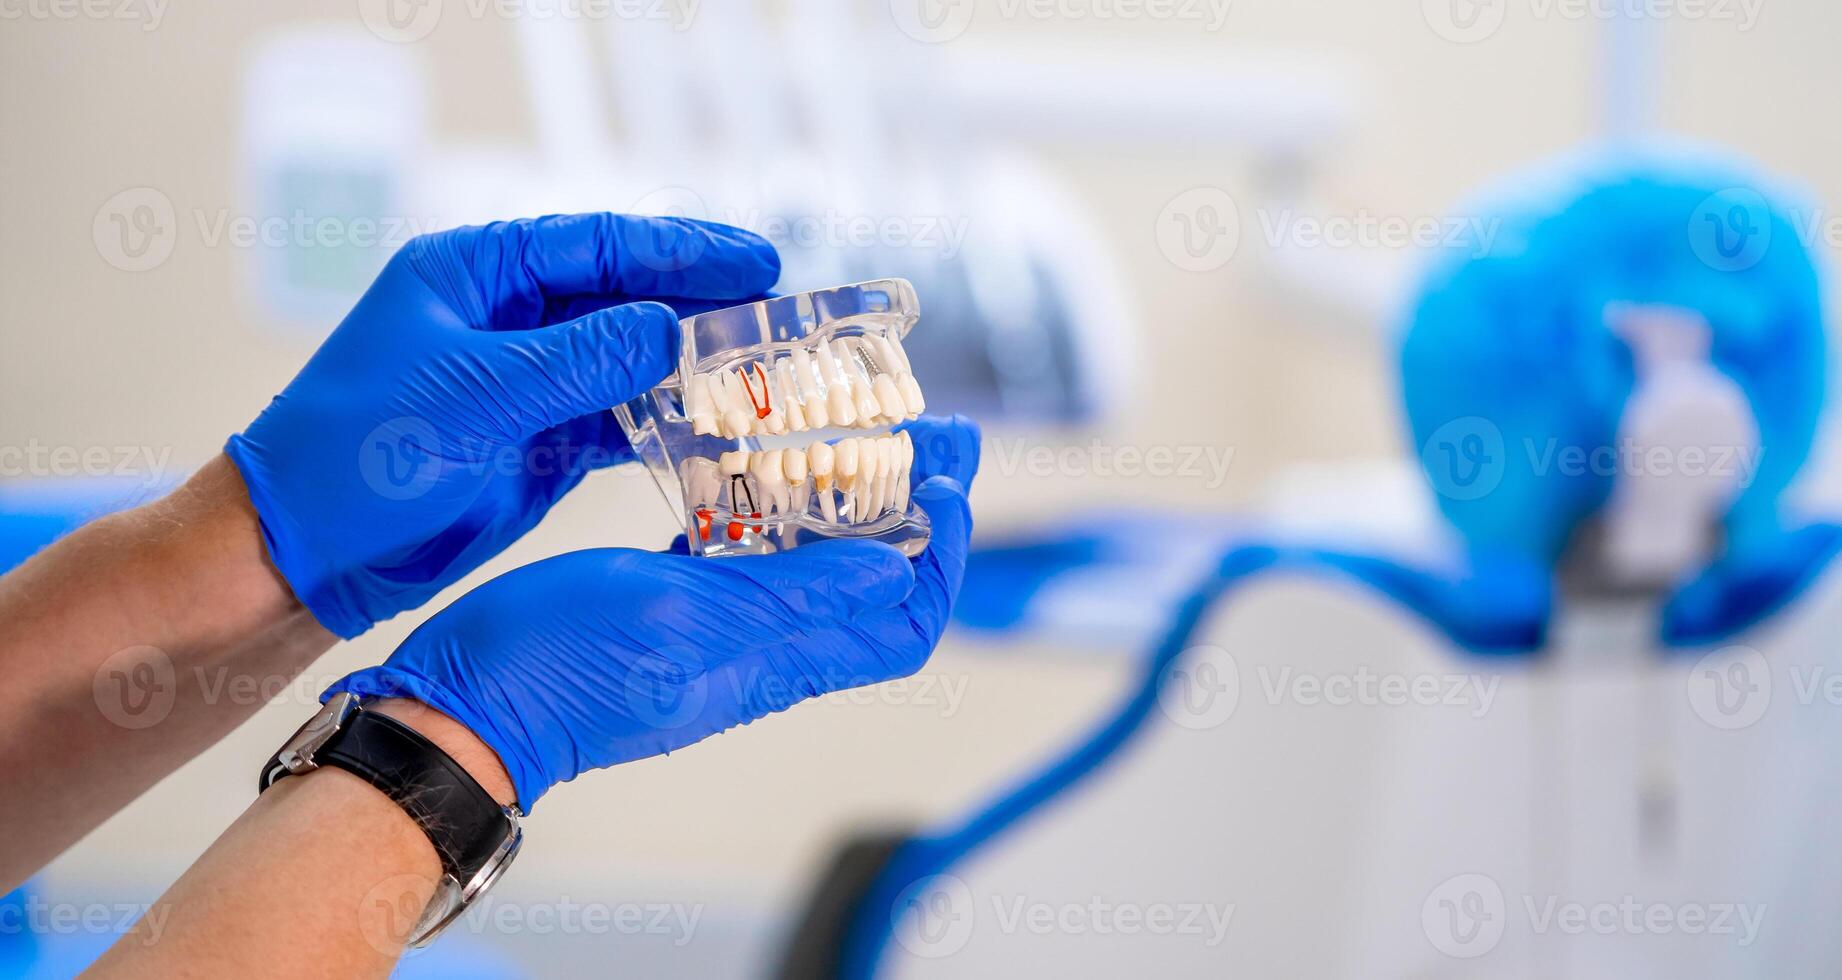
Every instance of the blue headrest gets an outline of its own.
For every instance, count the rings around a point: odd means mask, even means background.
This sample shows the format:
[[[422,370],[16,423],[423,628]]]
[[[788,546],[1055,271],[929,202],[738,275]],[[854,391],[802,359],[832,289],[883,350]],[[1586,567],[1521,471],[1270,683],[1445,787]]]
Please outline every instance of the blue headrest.
[[[1605,308],[1620,301],[1697,310],[1712,327],[1712,361],[1748,395],[1764,449],[1756,476],[1727,515],[1730,544],[1777,533],[1777,500],[1808,455],[1824,396],[1826,356],[1820,276],[1800,234],[1814,210],[1795,220],[1790,199],[1744,164],[1723,160],[1708,150],[1598,151],[1520,173],[1465,213],[1492,234],[1486,246],[1440,256],[1412,304],[1400,354],[1403,396],[1413,439],[1445,514],[1474,548],[1552,565],[1577,524],[1605,502],[1615,478],[1601,466],[1560,466],[1555,451],[1611,447],[1633,380],[1632,352],[1606,325]]]

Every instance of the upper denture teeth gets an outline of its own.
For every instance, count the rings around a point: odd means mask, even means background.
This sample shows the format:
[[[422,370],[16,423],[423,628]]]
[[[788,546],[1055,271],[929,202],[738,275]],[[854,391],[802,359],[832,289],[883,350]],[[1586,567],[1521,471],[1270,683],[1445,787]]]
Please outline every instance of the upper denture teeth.
[[[817,359],[826,387],[827,408],[831,421],[838,426],[850,426],[857,422],[859,413],[851,395],[850,386],[831,345],[822,343],[817,346]]]
[[[785,413],[787,431],[805,431],[808,427],[808,422],[801,402],[797,395],[797,385],[794,379],[792,358],[782,358],[777,362],[773,373],[778,399],[778,405]]]
[[[876,390],[880,402],[886,402],[884,414],[894,421],[920,414],[916,404],[919,398],[919,389],[905,367],[903,357],[897,353],[895,345],[891,340],[881,335],[872,334],[867,336],[883,374],[878,377]],[[884,379],[888,381],[886,394]]]
[[[709,378],[704,374],[691,374],[686,390],[686,411],[691,421],[694,433],[701,435],[717,435],[718,417],[710,391]]]
[[[823,429],[830,425],[831,419],[824,390],[820,382],[812,356],[805,349],[795,349],[791,356],[793,374],[798,384],[799,394],[807,421],[812,429]]]
[[[873,426],[882,408],[873,392],[869,377],[864,367],[852,353],[845,340],[840,339],[833,342],[835,356],[842,364],[849,379],[858,424],[865,427]]]
[[[732,371],[722,371],[720,376],[725,406],[723,416],[725,437],[734,439],[749,436],[754,428],[754,419],[751,405],[739,375]]]

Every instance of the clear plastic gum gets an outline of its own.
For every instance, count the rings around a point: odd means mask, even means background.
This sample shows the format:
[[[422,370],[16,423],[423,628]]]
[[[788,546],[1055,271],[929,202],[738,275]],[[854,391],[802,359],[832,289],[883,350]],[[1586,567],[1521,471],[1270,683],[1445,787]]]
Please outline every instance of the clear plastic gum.
[[[901,341],[919,318],[919,302],[909,281],[891,278],[795,294],[683,318],[678,370],[651,391],[613,410],[640,460],[648,467],[684,529],[693,554],[712,556],[770,553],[818,540],[843,538],[881,540],[912,556],[925,548],[930,529],[925,515],[909,498],[913,446],[906,434],[891,435],[889,427],[919,414],[924,404]]]

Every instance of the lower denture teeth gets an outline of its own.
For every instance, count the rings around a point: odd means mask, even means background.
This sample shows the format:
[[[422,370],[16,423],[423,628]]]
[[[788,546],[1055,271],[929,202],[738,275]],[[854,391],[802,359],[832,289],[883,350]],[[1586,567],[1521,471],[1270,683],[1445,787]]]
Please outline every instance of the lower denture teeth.
[[[897,512],[905,515],[909,508],[911,491],[912,469],[915,453],[914,445],[911,437],[906,430],[898,435],[897,490],[895,505]]]
[[[788,512],[790,499],[789,487],[783,469],[783,450],[776,449],[753,453],[749,467],[760,496],[760,514],[768,518]]]
[[[784,451],[782,462],[783,473],[790,488],[789,514],[803,517],[807,512],[811,486],[807,483],[808,471],[807,454],[799,448],[789,448]]]
[[[816,441],[808,447],[807,457],[812,473],[814,490],[818,497],[823,517],[827,523],[837,523],[838,515],[833,490],[834,447],[822,441]]]
[[[721,477],[717,463],[707,458],[695,457],[686,460],[681,468],[682,477],[695,519],[695,527],[691,530],[702,540],[707,541],[710,537],[715,504],[720,493]]]
[[[879,516],[893,505],[895,493],[896,460],[898,453],[896,442],[893,437],[884,437],[879,439],[879,468],[876,512]]]
[[[859,440],[854,438],[845,438],[836,444],[838,485],[843,497],[840,515],[845,522],[855,522],[857,512],[855,507],[860,463],[860,453]]]
[[[748,467],[750,454],[745,451],[729,451],[721,454],[718,465],[721,477],[726,481],[729,491],[731,517],[726,528],[726,537],[731,541],[741,541],[745,528],[741,518],[745,516],[758,516],[758,507],[753,491],[748,485],[746,474]]]

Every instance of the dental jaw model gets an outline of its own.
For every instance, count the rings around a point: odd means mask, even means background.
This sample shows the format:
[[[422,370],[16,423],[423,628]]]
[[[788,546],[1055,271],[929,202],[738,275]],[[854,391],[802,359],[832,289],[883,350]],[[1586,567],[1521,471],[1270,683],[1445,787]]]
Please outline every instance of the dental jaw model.
[[[909,499],[915,448],[907,432],[890,434],[887,427],[919,416],[926,404],[901,341],[919,317],[918,302],[907,280],[886,279],[781,297],[692,316],[681,321],[683,344],[677,371],[652,391],[614,410],[638,456],[646,464],[682,521],[693,554],[712,556],[768,553],[831,537],[883,540],[912,556],[926,546],[927,518]]]

